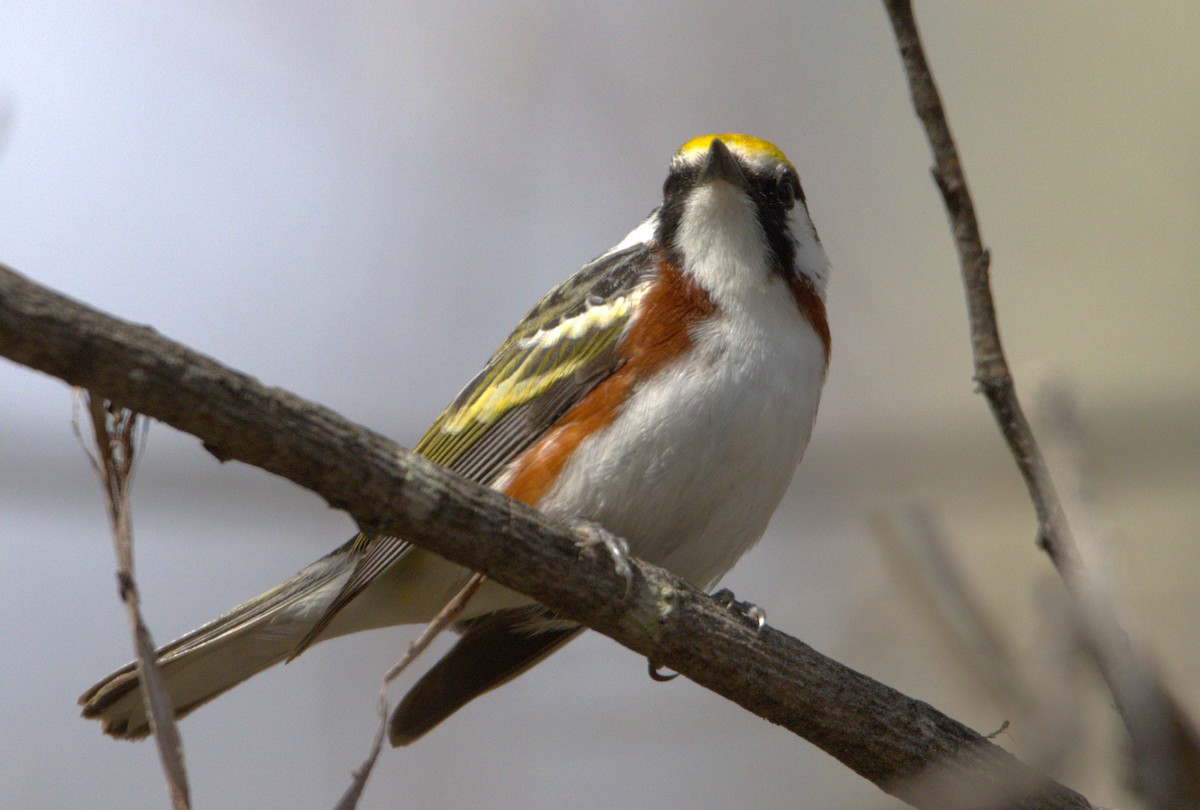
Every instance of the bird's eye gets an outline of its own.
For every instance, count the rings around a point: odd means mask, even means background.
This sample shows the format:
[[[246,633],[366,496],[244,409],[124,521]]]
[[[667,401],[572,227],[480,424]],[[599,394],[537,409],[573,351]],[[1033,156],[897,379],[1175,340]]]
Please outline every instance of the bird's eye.
[[[787,166],[780,166],[777,172],[775,193],[779,202],[786,211],[793,208],[796,200],[800,195],[800,189],[799,180],[794,170]]]

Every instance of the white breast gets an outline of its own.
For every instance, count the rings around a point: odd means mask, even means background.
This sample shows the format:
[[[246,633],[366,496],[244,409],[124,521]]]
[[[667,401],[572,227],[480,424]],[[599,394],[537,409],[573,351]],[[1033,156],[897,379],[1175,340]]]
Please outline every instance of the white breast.
[[[775,277],[694,334],[692,351],[637,387],[614,421],[583,444],[538,507],[554,517],[587,517],[630,541],[635,555],[672,570],[702,588],[714,584],[761,535],[787,488],[809,438],[825,371],[825,347],[799,312],[784,282]]]

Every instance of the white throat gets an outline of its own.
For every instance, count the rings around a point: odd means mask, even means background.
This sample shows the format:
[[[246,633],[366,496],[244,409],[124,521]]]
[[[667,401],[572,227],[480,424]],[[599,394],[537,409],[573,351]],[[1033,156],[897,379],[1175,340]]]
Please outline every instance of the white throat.
[[[683,266],[721,309],[740,309],[747,296],[756,297],[766,295],[771,273],[767,260],[769,247],[753,202],[743,191],[726,182],[719,181],[698,187],[689,196],[675,236],[677,248],[682,256]]]
[[[745,192],[729,183],[720,181],[697,187],[689,196],[676,233],[676,246],[682,255],[684,266],[721,308],[737,308],[760,296],[768,295],[775,279],[768,259],[770,248],[754,203]],[[803,203],[798,203],[791,222],[795,238],[797,270],[809,278],[823,300],[829,269],[829,262]]]

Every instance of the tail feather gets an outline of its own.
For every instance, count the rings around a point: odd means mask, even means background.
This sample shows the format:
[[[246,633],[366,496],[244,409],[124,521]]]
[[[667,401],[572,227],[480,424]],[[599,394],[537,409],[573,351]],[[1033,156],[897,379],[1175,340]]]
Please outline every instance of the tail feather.
[[[340,548],[302,571],[278,587],[235,608],[202,627],[158,649],[157,662],[177,717],[184,715],[254,675],[291,656],[341,588],[354,567],[347,563],[348,557]],[[138,739],[150,733],[136,663],[131,663],[113,673],[86,691],[79,700],[84,718],[99,719],[105,732],[119,738]]]
[[[302,652],[312,642],[376,627],[429,621],[460,588],[470,572],[431,554],[405,553],[403,565],[396,561],[342,609],[339,599],[353,580],[358,564],[347,543],[275,588],[157,650],[155,659],[176,717],[182,717],[249,678]],[[574,637],[582,628],[498,586],[488,586],[475,597],[461,624],[464,634],[455,647],[423,677],[397,708],[390,729],[394,745],[411,742],[475,697],[515,677]],[[79,698],[84,718],[100,720],[104,732],[118,738],[139,739],[150,734],[141,681],[136,664],[131,662],[91,687]]]
[[[579,634],[584,628],[577,624],[556,618],[540,605],[497,611],[463,623],[463,636],[408,692],[392,714],[388,729],[391,743],[397,746],[410,744],[476,697],[511,680],[542,660]]]

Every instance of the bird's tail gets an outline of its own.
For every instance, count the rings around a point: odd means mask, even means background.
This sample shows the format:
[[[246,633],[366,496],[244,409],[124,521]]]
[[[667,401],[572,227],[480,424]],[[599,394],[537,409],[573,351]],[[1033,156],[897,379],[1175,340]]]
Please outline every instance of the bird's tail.
[[[299,652],[305,639],[336,598],[353,569],[353,563],[342,548],[314,563],[281,585],[233,609],[209,623],[157,650],[157,663],[176,715],[181,717],[257,673]],[[84,718],[99,719],[105,732],[119,738],[138,739],[150,733],[136,663],[131,663],[104,678],[80,697]]]

